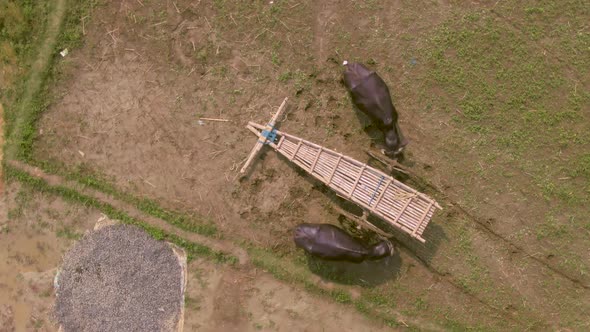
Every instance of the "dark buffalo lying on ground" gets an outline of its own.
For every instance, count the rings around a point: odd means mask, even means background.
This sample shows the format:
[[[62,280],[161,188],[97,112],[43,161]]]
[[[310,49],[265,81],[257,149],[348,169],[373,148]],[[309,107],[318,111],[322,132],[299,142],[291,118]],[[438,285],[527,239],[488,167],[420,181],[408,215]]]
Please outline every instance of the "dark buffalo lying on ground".
[[[384,81],[375,72],[370,70],[362,64],[358,63],[349,63],[345,60],[344,83],[350,93],[355,106],[373,120],[384,134],[385,138],[385,149],[381,152],[390,157],[395,157],[403,151],[403,148],[409,143],[404,138],[398,126],[398,115],[393,105],[388,87]]]
[[[294,240],[297,246],[303,249],[310,254],[317,257],[328,260],[348,261],[350,262],[359,263],[365,260],[375,260],[393,255],[394,249],[392,242],[384,240],[372,246],[368,247],[364,245],[343,230],[333,225],[327,224],[313,224],[305,223],[297,226],[294,233]]]

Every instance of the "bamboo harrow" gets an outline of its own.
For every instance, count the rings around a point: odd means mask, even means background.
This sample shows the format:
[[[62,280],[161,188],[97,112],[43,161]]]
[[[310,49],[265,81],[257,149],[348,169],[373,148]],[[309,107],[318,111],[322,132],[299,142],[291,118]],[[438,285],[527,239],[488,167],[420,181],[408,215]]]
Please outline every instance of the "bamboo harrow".
[[[442,209],[436,201],[382,172],[366,164],[360,162],[352,158],[287,133],[274,129],[277,120],[284,110],[287,99],[285,98],[278,111],[266,126],[249,121],[247,128],[258,136],[258,140],[241,172],[244,173],[264,145],[268,145],[335,191],[340,196],[360,206],[366,211],[379,217],[391,225],[403,231],[412,237],[424,243],[423,233],[437,208]],[[375,227],[363,217],[363,222]]]

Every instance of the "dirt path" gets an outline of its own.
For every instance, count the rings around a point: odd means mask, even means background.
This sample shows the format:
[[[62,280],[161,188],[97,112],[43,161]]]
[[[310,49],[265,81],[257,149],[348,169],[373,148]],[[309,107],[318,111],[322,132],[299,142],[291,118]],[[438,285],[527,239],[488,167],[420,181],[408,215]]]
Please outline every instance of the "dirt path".
[[[30,116],[33,111],[31,103],[41,87],[44,77],[43,73],[47,70],[50,59],[60,31],[60,27],[66,10],[66,0],[56,0],[54,6],[54,10],[49,16],[45,40],[39,49],[39,53],[37,59],[33,64],[29,75],[19,107],[12,133],[8,139],[9,143],[6,149],[6,158],[13,159],[17,156],[19,145],[18,143],[22,138],[25,122]]]
[[[14,160],[9,162],[11,166],[24,171],[32,175],[40,178],[46,181],[51,185],[56,186],[65,186],[76,190],[82,194],[91,197],[108,204],[119,210],[125,211],[130,216],[136,219],[144,221],[151,226],[159,228],[168,233],[173,234],[187,240],[201,244],[217,251],[229,253],[238,258],[239,264],[244,266],[249,261],[247,253],[242,249],[226,241],[220,240],[214,240],[195,233],[184,231],[167,223],[165,221],[144,213],[132,205],[119,201],[101,192],[86,188],[82,189],[55,175],[50,175],[35,167]]]
[[[185,322],[185,331],[382,331],[389,330],[365,317],[336,303],[327,301],[320,297],[314,296],[279,281],[265,274],[252,269],[246,271],[242,271],[223,266],[216,266],[205,260],[197,260],[189,265],[189,276],[188,280]]]

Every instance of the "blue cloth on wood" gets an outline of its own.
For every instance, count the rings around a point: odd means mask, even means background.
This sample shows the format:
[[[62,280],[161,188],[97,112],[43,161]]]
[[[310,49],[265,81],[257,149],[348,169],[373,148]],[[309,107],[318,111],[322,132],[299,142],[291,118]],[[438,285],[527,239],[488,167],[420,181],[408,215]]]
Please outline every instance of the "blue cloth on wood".
[[[368,205],[370,207],[374,199],[377,194],[378,193],[383,181],[386,178],[383,176],[381,176],[381,178],[376,189],[375,190]]]
[[[265,137],[265,141],[260,141],[259,139],[259,142],[266,144],[268,144],[273,143],[276,139],[276,134],[277,136],[276,129],[273,129],[275,128],[271,126],[272,129],[270,131],[268,130],[263,130],[261,134],[262,134],[263,137]]]

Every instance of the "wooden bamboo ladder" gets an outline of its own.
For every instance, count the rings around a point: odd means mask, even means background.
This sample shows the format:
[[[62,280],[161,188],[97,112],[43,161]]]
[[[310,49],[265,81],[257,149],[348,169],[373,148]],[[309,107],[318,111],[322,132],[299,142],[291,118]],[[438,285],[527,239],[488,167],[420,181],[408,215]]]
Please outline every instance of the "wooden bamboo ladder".
[[[252,155],[259,152],[262,145],[268,145],[335,191],[340,196],[353,202],[369,212],[377,216],[421,242],[425,242],[422,235],[437,208],[441,209],[440,205],[431,198],[415,190],[380,171],[368,165],[341,154],[295,136],[274,129],[274,125],[278,117],[276,114],[266,127],[250,121],[246,127],[260,138],[242,171],[242,173],[253,159]],[[281,113],[284,108],[285,99],[277,114]],[[267,134],[272,131],[272,135]]]

